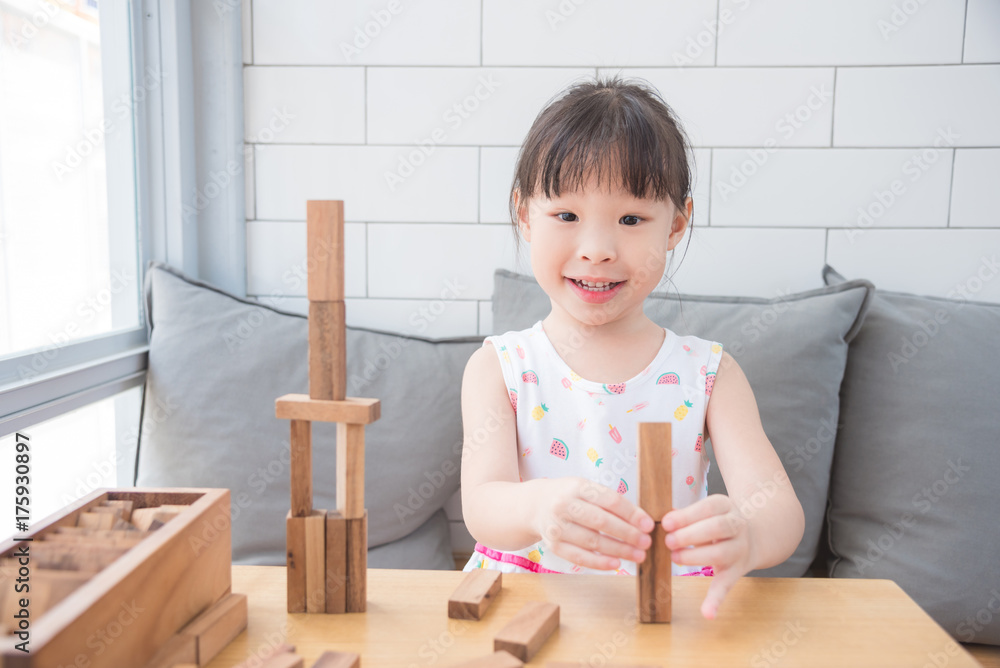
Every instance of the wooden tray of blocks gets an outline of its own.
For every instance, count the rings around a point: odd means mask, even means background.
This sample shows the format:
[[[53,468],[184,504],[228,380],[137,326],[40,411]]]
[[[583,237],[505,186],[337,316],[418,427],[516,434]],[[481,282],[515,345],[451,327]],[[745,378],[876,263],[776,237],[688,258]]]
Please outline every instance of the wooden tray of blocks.
[[[28,534],[0,542],[0,666],[7,668],[36,668],[62,666],[161,668],[186,663],[203,666],[246,627],[247,608],[245,595],[231,593],[230,490],[201,488],[100,489],[33,525]],[[27,630],[23,629],[23,607],[27,606]],[[17,647],[27,639],[28,653]]]

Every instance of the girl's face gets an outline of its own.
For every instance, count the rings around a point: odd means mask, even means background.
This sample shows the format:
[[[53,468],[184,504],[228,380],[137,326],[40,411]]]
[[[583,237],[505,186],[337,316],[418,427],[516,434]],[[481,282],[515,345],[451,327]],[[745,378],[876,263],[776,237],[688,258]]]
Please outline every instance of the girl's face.
[[[599,325],[640,315],[644,298],[661,282],[666,263],[666,256],[682,239],[692,207],[690,197],[686,203],[686,212],[678,212],[672,202],[638,199],[617,187],[596,189],[592,178],[586,189],[548,199],[543,194],[531,198],[519,216],[519,227],[524,238],[530,243],[532,268],[538,283],[551,298],[554,312],[571,318],[584,325]]]

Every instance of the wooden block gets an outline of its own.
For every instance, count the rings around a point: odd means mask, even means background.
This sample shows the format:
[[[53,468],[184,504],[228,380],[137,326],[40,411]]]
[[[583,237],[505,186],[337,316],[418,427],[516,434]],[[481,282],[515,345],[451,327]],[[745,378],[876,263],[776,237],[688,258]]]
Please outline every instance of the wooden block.
[[[312,510],[313,495],[312,490],[311,423],[307,421],[293,419],[290,423],[290,453],[291,463],[290,467],[291,475],[290,485],[291,501],[291,514],[296,517],[304,517],[309,516]]]
[[[146,664],[144,668],[173,668],[184,665],[197,665],[197,652],[195,638],[178,633],[165,642],[156,652],[151,660]]]
[[[325,593],[326,587],[326,546],[325,542],[326,510],[315,510],[306,519],[306,611],[310,613],[324,613],[326,609]]]
[[[295,652],[295,646],[286,643],[282,643],[276,646],[265,648],[260,655],[256,655],[241,663],[233,668],[261,668],[263,663],[278,655]]]
[[[467,574],[463,580],[450,597],[448,603],[448,617],[455,619],[480,620],[487,609],[501,589],[501,572],[487,569],[475,569]]]
[[[117,506],[95,505],[90,507],[88,512],[92,514],[110,514],[116,521],[124,518],[124,509]]]
[[[293,653],[280,653],[274,655],[270,658],[261,664],[258,664],[260,668],[304,668],[304,662],[303,658]]]
[[[131,520],[131,515],[134,505],[131,500],[123,499],[116,500],[112,499],[108,499],[101,502],[101,506],[108,507],[117,507],[122,509],[122,518],[127,522]]]
[[[522,661],[510,653],[504,650],[501,650],[489,655],[452,665],[450,668],[520,668],[524,665]],[[572,665],[577,666],[577,664]]]
[[[37,541],[31,548],[31,563],[33,567],[42,568],[95,572],[100,570],[123,555],[130,548],[112,545],[84,543],[71,543],[56,541]]]
[[[522,661],[529,662],[549,637],[559,627],[559,606],[550,602],[529,601],[494,638],[494,650],[506,650]]]
[[[337,509],[346,519],[361,518],[365,511],[365,497],[364,493],[365,473],[365,425],[337,423],[336,456],[336,487]]]
[[[306,517],[293,517],[290,510],[286,518],[286,555],[287,577],[287,611],[291,613],[306,612]]]
[[[308,200],[307,208],[307,296],[310,301],[335,301],[344,299],[344,203],[340,200]]]
[[[140,531],[147,531],[154,518],[159,511],[159,507],[155,507],[151,508],[137,508],[133,510],[131,520],[132,524]]]
[[[318,422],[338,422],[354,424],[368,424],[380,419],[380,400],[371,398],[346,397],[339,401],[314,399],[304,394],[287,394],[276,399],[276,417],[280,419],[294,419]]]
[[[77,520],[77,526],[87,528],[105,530],[110,530],[114,524],[116,518],[112,515],[107,513],[87,512],[83,512],[78,515]]]
[[[658,622],[663,623],[671,621],[672,600],[671,581],[671,554],[665,543],[665,532],[659,520],[672,509],[671,428],[670,422],[648,422],[638,424],[638,444],[637,448],[638,464],[638,504],[654,519],[655,525],[651,535],[652,543],[644,560],[638,564],[637,591],[638,609],[640,621],[645,623]]]
[[[368,516],[366,510],[362,518],[347,518],[347,577],[345,598],[346,612],[365,612],[367,599],[366,589],[367,573],[367,530]]]
[[[325,651],[319,658],[316,663],[313,664],[312,668],[360,668],[360,657],[357,653]]]
[[[308,334],[309,396],[314,399],[323,400],[344,400],[346,393],[346,314],[344,301],[309,301]]]
[[[325,577],[326,587],[326,613],[338,614],[346,612],[347,568],[347,527],[348,521],[337,511],[327,511],[326,528],[326,573]]]
[[[180,633],[195,638],[197,665],[202,666],[207,664],[247,627],[248,619],[248,607],[246,594],[228,594],[199,615],[184,627]]]

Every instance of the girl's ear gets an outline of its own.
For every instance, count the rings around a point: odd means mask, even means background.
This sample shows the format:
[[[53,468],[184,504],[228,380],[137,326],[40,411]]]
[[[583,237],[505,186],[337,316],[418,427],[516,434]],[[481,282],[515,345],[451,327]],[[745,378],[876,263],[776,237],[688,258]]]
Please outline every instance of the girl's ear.
[[[514,192],[515,209],[518,217],[518,228],[523,238],[530,243],[530,229],[528,211],[528,207],[526,202],[522,203],[519,189]]]
[[[671,231],[668,237],[668,250],[673,250],[682,239],[686,230],[693,211],[693,201],[690,197],[685,200],[685,209],[676,213],[672,222]]]

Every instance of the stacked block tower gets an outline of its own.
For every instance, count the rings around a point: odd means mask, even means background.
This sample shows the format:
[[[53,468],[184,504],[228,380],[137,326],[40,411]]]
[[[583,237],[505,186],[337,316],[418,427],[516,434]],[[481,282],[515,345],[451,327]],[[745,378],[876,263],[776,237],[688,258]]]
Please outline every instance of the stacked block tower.
[[[344,289],[344,210],[342,201],[307,201],[307,263],[309,395],[287,394],[276,399],[276,417],[290,420],[291,466],[291,507],[286,520],[287,570],[287,612],[330,613],[365,612],[366,606],[367,548],[367,512],[364,506],[365,425],[380,418],[380,403],[377,399],[346,397],[346,339]],[[337,423],[336,452],[336,510],[313,509],[312,480],[311,423],[317,421]]]

